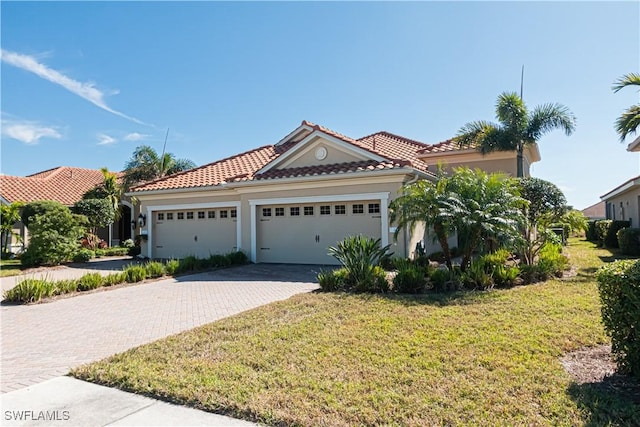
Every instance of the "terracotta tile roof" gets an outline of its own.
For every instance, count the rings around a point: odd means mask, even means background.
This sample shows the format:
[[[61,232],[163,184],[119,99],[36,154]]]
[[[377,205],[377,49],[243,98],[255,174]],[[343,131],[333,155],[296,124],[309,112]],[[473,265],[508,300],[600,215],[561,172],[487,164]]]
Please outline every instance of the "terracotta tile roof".
[[[24,177],[0,175],[0,195],[8,202],[22,201],[29,202],[40,200],[53,200],[69,206],[81,199],[83,194],[97,185],[103,182],[103,176],[100,170],[95,170],[71,167],[59,167]]]
[[[373,160],[368,160],[364,161],[340,163],[341,164],[319,165],[282,169],[272,169],[262,174],[256,175],[255,179],[261,180],[307,176],[311,176],[328,175],[346,173],[361,172],[390,169],[410,165],[410,163],[405,161],[386,161],[380,162]]]
[[[465,149],[474,149],[476,145],[472,145],[467,147],[461,148],[457,142],[452,139],[451,139],[435,144],[429,145],[423,149],[417,152],[418,155],[424,155],[429,154],[446,152],[457,151]]]
[[[334,174],[352,172],[361,172],[410,166],[422,172],[429,173],[425,162],[417,158],[416,151],[430,147],[423,143],[386,132],[379,132],[356,140],[311,122],[303,121],[301,126],[306,126],[332,136],[354,146],[381,157],[381,162],[376,160],[283,169],[273,168],[259,175],[260,170],[298,144],[299,141],[291,141],[274,145],[268,145],[186,171],[133,187],[132,192],[217,186],[225,183]]]

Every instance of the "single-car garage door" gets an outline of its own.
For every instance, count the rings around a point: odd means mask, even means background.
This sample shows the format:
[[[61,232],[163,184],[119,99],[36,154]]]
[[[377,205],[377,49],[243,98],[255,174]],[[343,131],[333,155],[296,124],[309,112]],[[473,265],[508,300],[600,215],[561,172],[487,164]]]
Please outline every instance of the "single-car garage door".
[[[186,256],[193,255],[199,258],[205,258],[213,254],[224,254],[237,249],[237,235],[236,231],[237,219],[237,212],[235,208],[218,208],[214,209],[184,210],[170,210],[153,212],[153,258],[182,258]]]
[[[337,264],[337,260],[327,254],[329,246],[334,246],[348,235],[361,234],[378,239],[381,235],[381,217],[379,200],[364,201],[306,204],[272,205],[257,206],[257,262],[276,263]]]

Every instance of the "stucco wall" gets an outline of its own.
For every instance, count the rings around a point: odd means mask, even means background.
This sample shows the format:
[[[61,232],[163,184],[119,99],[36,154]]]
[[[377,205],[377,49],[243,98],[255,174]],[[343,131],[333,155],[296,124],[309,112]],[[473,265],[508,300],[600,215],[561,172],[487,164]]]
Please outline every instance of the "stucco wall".
[[[625,192],[606,200],[607,205],[606,210],[607,219],[624,220],[631,221],[631,227],[640,227],[639,201],[638,200],[640,196],[640,187],[635,187]]]

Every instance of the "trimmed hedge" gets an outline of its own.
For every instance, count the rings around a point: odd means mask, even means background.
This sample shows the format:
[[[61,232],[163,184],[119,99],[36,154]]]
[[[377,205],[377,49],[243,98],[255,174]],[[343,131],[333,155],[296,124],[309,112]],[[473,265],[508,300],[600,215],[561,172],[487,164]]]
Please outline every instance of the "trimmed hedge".
[[[617,363],[619,372],[623,374],[629,374],[640,378],[640,260],[623,260],[611,263],[601,268],[597,273],[598,286],[602,308],[602,317],[605,330],[612,340],[612,354]]]
[[[598,237],[596,227],[596,220],[591,220],[589,221],[588,222],[588,227],[586,231],[585,236],[586,240],[596,243],[598,242]]]
[[[636,256],[640,255],[640,228],[622,228],[617,233],[618,243],[622,254]]]
[[[605,248],[617,248],[619,247],[617,234],[619,230],[630,227],[630,221],[613,220],[610,225],[605,236],[604,243]]]

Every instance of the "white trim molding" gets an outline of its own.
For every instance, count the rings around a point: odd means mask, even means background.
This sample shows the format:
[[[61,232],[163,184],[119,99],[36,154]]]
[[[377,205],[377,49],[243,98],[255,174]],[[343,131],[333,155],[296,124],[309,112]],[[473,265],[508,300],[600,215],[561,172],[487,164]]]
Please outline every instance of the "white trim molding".
[[[291,204],[334,202],[341,202],[367,200],[380,200],[381,226],[381,245],[386,246],[389,242],[388,208],[390,193],[388,192],[372,193],[342,194],[318,196],[309,196],[278,198],[250,199],[249,201],[251,223],[250,224],[251,251],[250,258],[253,263],[257,263],[257,206],[266,205]]]
[[[146,215],[147,219],[146,229],[147,233],[147,255],[151,258],[153,254],[152,249],[153,236],[152,229],[153,212],[167,210],[192,210],[231,207],[235,208],[237,212],[236,219],[236,246],[238,251],[241,251],[242,237],[241,210],[241,204],[238,200],[234,202],[220,202],[202,203],[186,204],[164,205],[152,205],[141,208],[141,212]]]

